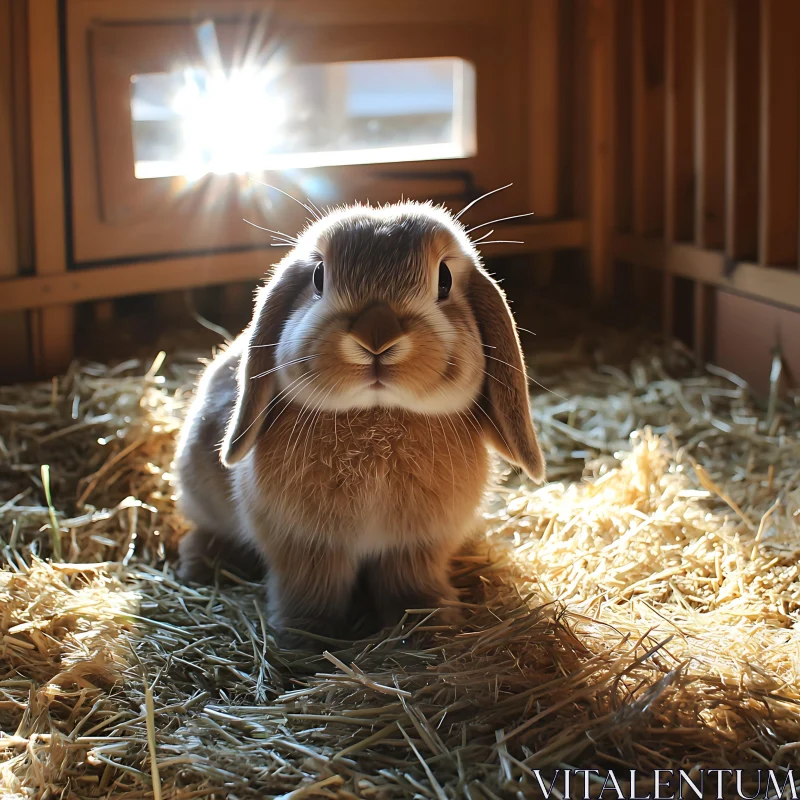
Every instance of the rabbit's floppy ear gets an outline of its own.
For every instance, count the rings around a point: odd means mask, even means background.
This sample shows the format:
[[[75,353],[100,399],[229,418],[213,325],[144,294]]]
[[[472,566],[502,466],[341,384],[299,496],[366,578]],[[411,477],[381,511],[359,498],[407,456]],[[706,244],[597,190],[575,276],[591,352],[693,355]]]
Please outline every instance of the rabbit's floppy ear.
[[[221,448],[220,459],[225,466],[236,464],[251,450],[266,418],[269,405],[275,396],[277,372],[276,367],[276,345],[289,315],[295,298],[307,280],[306,272],[297,265],[290,264],[285,267],[280,267],[267,284],[259,290],[251,324],[240,338],[241,353],[237,376],[238,385],[236,402],[228,424]]]
[[[545,473],[545,463],[531,419],[526,372],[515,324],[504,295],[497,283],[479,267],[471,276],[468,292],[471,306],[477,322],[485,352],[485,376],[481,401],[481,407],[486,417],[483,421],[484,432],[490,442],[505,459],[521,467],[534,481],[542,481]]]

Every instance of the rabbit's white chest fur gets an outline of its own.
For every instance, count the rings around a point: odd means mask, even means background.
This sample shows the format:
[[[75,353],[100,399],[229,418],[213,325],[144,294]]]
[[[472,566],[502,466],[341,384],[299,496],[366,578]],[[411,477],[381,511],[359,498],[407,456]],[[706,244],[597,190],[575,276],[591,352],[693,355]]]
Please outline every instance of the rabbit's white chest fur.
[[[256,521],[251,513],[247,532],[258,539],[288,536],[341,543],[364,558],[417,540],[428,542],[465,536],[470,531],[486,480],[488,459],[480,428],[471,413],[436,417],[379,409],[313,415],[290,406],[272,423],[255,448],[252,459],[242,463],[242,480],[235,481],[239,491],[247,491],[247,486],[260,485],[259,495],[247,497],[246,506],[255,503],[263,510]]]

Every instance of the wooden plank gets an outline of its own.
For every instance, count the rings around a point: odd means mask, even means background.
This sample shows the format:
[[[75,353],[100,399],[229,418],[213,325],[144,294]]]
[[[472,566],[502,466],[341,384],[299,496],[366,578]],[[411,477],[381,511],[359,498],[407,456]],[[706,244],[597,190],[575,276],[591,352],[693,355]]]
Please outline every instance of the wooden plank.
[[[10,111],[13,107],[14,86],[11,11],[10,0],[0,0],[0,110],[4,110],[0,118],[0,276],[12,275],[16,274],[18,261],[14,161],[14,130]]]
[[[702,363],[712,360],[714,351],[714,340],[716,291],[714,287],[699,281],[694,281],[693,320],[693,327],[694,351],[697,359]]]
[[[730,0],[727,99],[725,251],[732,260],[756,259],[758,250],[759,128],[758,110],[760,93],[759,62],[759,33],[760,25],[759,4],[751,0]]]
[[[692,0],[667,0],[665,28],[666,34],[666,96],[665,163],[666,167],[665,186],[665,238],[670,241],[685,241],[693,239],[694,215],[694,36],[694,10]]]
[[[541,221],[555,217],[559,209],[559,168],[560,164],[559,129],[559,88],[561,84],[559,69],[559,0],[530,0],[528,20],[529,104],[528,120],[529,130],[529,148],[528,179],[530,208]],[[540,253],[537,258],[535,276],[539,285],[547,285],[551,279],[555,262],[554,253]]]
[[[338,0],[334,3],[329,0],[282,0],[269,4],[261,0],[188,0],[140,0],[125,3],[106,0],[68,0],[68,5],[73,6],[84,16],[117,23],[151,21],[155,19],[178,20],[255,15],[262,12],[271,5],[279,6],[279,19],[290,29],[312,23],[328,25],[332,27],[359,24],[393,25],[411,21],[423,23],[452,22],[455,18],[468,22],[485,22],[487,17],[487,5],[485,0],[406,0],[402,3],[377,3],[373,0]],[[502,0],[490,10],[496,15],[504,12]]]
[[[559,39],[558,62],[559,87],[558,106],[558,128],[559,134],[558,165],[559,184],[558,206],[561,214],[578,216],[574,209],[574,185],[573,174],[576,168],[574,161],[574,111],[574,81],[576,69],[574,54],[577,39],[573,34],[574,21],[572,12],[573,0],[564,0],[558,4],[558,33]]]
[[[667,241],[688,240],[693,238],[694,166],[693,160],[694,16],[691,0],[667,0],[665,8],[665,73],[666,95],[665,122],[665,201],[664,236]],[[665,271],[663,283],[661,326],[666,336],[675,335],[674,304],[675,285],[673,276]]]
[[[705,249],[689,244],[668,244],[658,239],[620,234],[615,238],[614,251],[616,259],[642,267],[659,270],[668,269],[672,274],[689,278],[757,299],[790,308],[800,310],[800,272],[764,266],[741,261],[729,275],[730,262],[724,253]]]
[[[30,143],[30,106],[28,68],[28,17],[26,3],[7,0],[11,3],[12,47],[14,79],[13,107],[11,113],[14,129],[16,215],[17,223],[17,253],[19,269],[24,272],[32,271],[34,258],[33,226],[32,175]]]
[[[589,196],[589,138],[588,134],[589,118],[589,55],[587,50],[589,15],[589,0],[574,0],[567,8],[567,16],[572,42],[572,90],[570,99],[572,104],[571,130],[572,146],[571,163],[572,185],[572,201],[570,209],[575,216],[584,217],[588,214]]]
[[[632,114],[633,94],[632,72],[633,58],[632,50],[633,38],[633,0],[614,0],[613,45],[614,67],[613,82],[614,117],[613,122],[613,180],[614,212],[613,227],[618,230],[629,232],[632,226],[633,212],[633,145],[633,118]]]
[[[695,38],[695,167],[696,183],[695,206],[695,242],[702,247],[723,249],[725,240],[725,143],[727,50],[728,46],[728,0],[704,0],[695,4],[696,23]]]
[[[610,303],[612,288],[611,236],[613,223],[613,114],[614,110],[613,89],[614,5],[613,0],[591,0],[589,8],[588,32],[589,74],[589,241],[590,273],[595,300],[602,305]]]
[[[558,0],[531,0],[529,17],[529,143],[529,190],[530,210],[534,212],[539,220],[555,216],[558,212],[559,118],[558,114],[559,88],[558,60],[559,56],[558,15]]]
[[[18,275],[23,258],[28,256],[29,252],[22,253],[20,237],[23,224],[29,220],[23,209],[18,210],[18,198],[23,192],[21,184],[26,182],[24,172],[25,159],[20,152],[20,129],[15,124],[24,108],[20,108],[17,100],[25,86],[25,69],[21,70],[19,56],[24,50],[16,36],[20,11],[24,12],[24,6],[9,0],[0,0],[0,280]],[[22,380],[31,378],[30,359],[30,341],[27,315],[24,311],[0,315],[0,341],[4,342],[0,350],[0,380]]]
[[[761,264],[797,266],[798,254],[798,232],[800,151],[798,147],[800,136],[800,63],[798,59],[798,44],[800,40],[800,2],[796,0],[761,0],[761,102],[759,260]]]
[[[4,311],[35,308],[49,308],[87,301],[237,282],[260,278],[282,255],[269,249],[242,252],[210,254],[56,273],[52,275],[21,278],[4,282],[0,294],[0,313]],[[484,258],[582,248],[587,244],[587,225],[583,219],[537,224],[497,226],[491,239],[523,239],[524,244],[480,244]]]
[[[31,138],[33,181],[34,234],[36,273],[42,277],[63,275],[67,269],[64,178],[63,173],[62,146],[59,21],[57,0],[32,0],[29,4],[29,46]],[[38,313],[38,352],[34,353],[37,371],[41,375],[55,374],[66,369],[73,355],[74,309],[67,305],[58,305]]]
[[[634,180],[633,231],[641,235],[658,235],[663,232],[664,214],[664,199],[665,69],[665,43],[664,34],[665,0],[633,0],[633,170]]]

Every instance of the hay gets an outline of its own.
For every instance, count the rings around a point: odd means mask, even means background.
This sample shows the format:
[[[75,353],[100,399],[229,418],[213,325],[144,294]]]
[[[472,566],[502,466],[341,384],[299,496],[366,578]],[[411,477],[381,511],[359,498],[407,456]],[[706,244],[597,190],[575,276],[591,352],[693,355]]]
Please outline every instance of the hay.
[[[172,444],[198,368],[192,357],[77,367],[53,384],[0,389],[0,542],[6,566],[0,577],[0,787],[10,797],[369,797],[481,798],[539,796],[535,769],[548,778],[564,766],[624,769],[797,766],[800,735],[800,487],[800,419],[792,408],[760,410],[736,377],[696,370],[678,346],[649,345],[631,360],[574,349],[533,358],[536,379],[554,391],[536,393],[532,403],[550,465],[551,484],[537,490],[508,473],[488,504],[486,550],[464,555],[454,566],[469,620],[461,631],[440,624],[434,611],[412,612],[391,632],[357,643],[325,641],[320,655],[277,650],[265,620],[260,587],[224,574],[216,587],[181,586],[166,561],[186,526],[173,507]],[[66,563],[47,562],[57,541]]]

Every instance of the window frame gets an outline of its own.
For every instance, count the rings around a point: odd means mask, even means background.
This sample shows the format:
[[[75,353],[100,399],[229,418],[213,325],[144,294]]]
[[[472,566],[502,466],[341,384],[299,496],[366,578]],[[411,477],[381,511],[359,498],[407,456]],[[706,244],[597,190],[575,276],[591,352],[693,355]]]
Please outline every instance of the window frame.
[[[385,202],[401,198],[450,198],[455,208],[464,190],[461,174],[471,174],[478,187],[487,190],[512,181],[516,184],[493,207],[498,216],[524,211],[527,171],[524,161],[524,108],[510,97],[521,90],[524,41],[514,29],[515,13],[523,14],[520,0],[501,0],[489,11],[482,2],[445,0],[412,3],[388,15],[378,2],[367,9],[361,0],[343,0],[323,7],[318,0],[295,0],[289,3],[150,1],[104,3],[100,0],[72,0],[69,31],[71,155],[75,262],[79,264],[163,255],[270,246],[269,235],[241,222],[244,217],[267,227],[291,232],[304,225],[304,210],[279,194],[235,175],[207,175],[187,190],[184,178],[135,179],[130,102],[130,75],[169,70],[177,55],[199,57],[192,24],[211,16],[216,21],[221,48],[231,58],[240,43],[236,28],[269,18],[287,31],[284,43],[288,56],[298,63],[333,62],[400,58],[459,57],[475,65],[477,154],[468,158],[322,168],[302,171],[305,179],[316,178],[340,188],[334,202],[357,199]],[[258,178],[289,192],[306,194],[275,171]],[[313,202],[331,202],[311,195]]]

